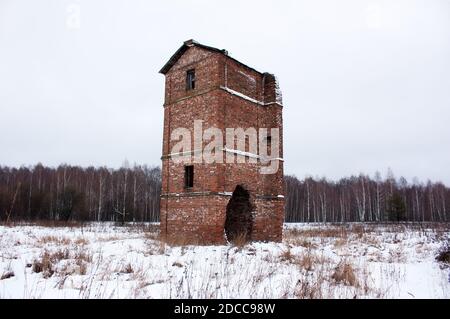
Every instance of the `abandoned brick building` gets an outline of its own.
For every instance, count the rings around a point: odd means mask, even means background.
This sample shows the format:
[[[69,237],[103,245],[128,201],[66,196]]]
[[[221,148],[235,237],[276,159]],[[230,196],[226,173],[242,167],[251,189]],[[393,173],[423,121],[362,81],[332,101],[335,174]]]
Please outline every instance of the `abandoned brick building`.
[[[161,214],[161,236],[169,241],[180,241],[201,244],[222,244],[242,236],[251,241],[281,241],[284,218],[284,204],[282,107],[282,101],[275,76],[268,73],[261,73],[229,56],[227,51],[203,45],[190,39],[181,46],[160,71],[165,77],[164,129],[163,136]],[[179,127],[186,128],[194,135],[194,124],[195,120],[203,120],[203,127],[215,127],[224,131],[228,128],[278,128],[280,145],[279,157],[272,159],[278,161],[279,168],[275,174],[261,174],[260,169],[262,164],[260,160],[251,163],[249,159],[254,154],[245,152],[237,152],[234,147],[226,146],[220,151],[234,156],[246,158],[245,163],[210,163],[178,162],[173,159],[181,153],[172,153],[173,145],[177,142],[171,140],[172,132]],[[198,150],[192,140],[192,149],[188,152],[183,152],[182,156],[191,160]],[[202,142],[203,148],[207,142]]]

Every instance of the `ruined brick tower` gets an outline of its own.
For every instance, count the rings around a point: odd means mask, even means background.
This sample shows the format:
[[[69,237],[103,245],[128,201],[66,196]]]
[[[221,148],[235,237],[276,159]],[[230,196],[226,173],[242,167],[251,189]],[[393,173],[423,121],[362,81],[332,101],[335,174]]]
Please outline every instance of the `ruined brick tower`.
[[[284,218],[283,142],[282,125],[282,102],[276,79],[272,74],[259,72],[229,56],[227,52],[189,40],[185,42],[160,71],[165,77],[164,129],[163,138],[161,214],[161,234],[164,239],[175,242],[180,241],[201,244],[222,244],[242,236],[254,241],[281,241]],[[275,174],[261,174],[262,163],[259,156],[249,151],[249,136],[245,138],[246,152],[241,151],[234,145],[226,145],[220,150],[225,158],[234,157],[236,162],[188,162],[180,163],[174,159],[181,156],[190,160],[211,141],[204,141],[199,145],[194,142],[194,121],[202,121],[203,130],[213,127],[225,132],[227,128],[255,128],[255,130],[279,128],[279,157],[271,158],[279,167]],[[186,128],[192,135],[191,151],[173,153],[173,147],[179,141],[172,135],[177,128]],[[265,140],[268,144],[272,143],[272,135]],[[244,163],[237,163],[237,157],[244,159]]]

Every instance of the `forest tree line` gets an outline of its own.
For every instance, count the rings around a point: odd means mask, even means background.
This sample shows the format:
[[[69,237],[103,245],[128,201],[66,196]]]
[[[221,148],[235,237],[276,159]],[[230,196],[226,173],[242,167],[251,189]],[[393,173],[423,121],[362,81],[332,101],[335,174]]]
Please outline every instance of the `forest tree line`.
[[[402,177],[396,179],[390,170],[386,178],[382,178],[380,173],[376,173],[373,178],[363,174],[342,179],[336,182],[329,181],[325,179],[315,179],[310,177],[300,180],[293,176],[286,176],[285,180],[287,192],[286,203],[286,220],[293,222],[377,222],[400,221],[425,222],[450,222],[450,190],[442,183],[433,183],[429,181],[424,184],[415,179],[412,183],[408,183],[406,179]]]
[[[96,168],[92,167],[86,168],[75,166],[62,165],[56,168],[45,167],[39,164],[33,167],[24,167],[18,168],[0,167],[0,220],[4,221],[21,220],[59,220],[66,221],[70,220],[85,221],[155,221],[159,219],[159,203],[161,184],[161,173],[159,167],[135,166],[130,168],[127,163],[121,169]]]
[[[118,169],[99,168],[62,165],[56,168],[50,168],[39,164],[33,167],[8,168],[0,166],[0,221],[40,220],[111,221],[121,222],[130,221],[140,222],[145,221],[154,222],[159,220],[159,205],[161,185],[161,172],[159,167],[137,166],[131,167],[127,164]],[[373,178],[366,175],[354,176],[335,181],[310,177],[300,180],[294,176],[286,176],[286,222],[359,222],[408,221],[432,221],[439,222],[450,221],[450,189],[443,184],[428,182],[424,184],[417,181],[409,183],[403,178],[396,179],[390,171],[384,179],[378,172]]]

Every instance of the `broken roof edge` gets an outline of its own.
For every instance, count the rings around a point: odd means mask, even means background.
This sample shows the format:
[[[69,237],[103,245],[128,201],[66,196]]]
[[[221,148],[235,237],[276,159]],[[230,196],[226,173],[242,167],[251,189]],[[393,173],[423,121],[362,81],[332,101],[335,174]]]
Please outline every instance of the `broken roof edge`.
[[[192,39],[191,39],[184,42],[182,46],[173,54],[169,60],[163,67],[159,72],[160,73],[166,75],[170,70],[188,49],[195,46],[209,51],[219,53],[230,59],[235,62],[247,68],[260,74],[271,74],[266,72],[261,72],[245,64],[234,58],[229,55],[227,50],[223,49],[220,49],[202,44]]]

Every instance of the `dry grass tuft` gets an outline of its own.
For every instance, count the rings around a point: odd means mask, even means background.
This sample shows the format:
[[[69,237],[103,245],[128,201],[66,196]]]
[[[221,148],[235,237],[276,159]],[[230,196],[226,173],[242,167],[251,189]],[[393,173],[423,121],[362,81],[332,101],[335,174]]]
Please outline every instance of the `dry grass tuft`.
[[[0,276],[0,280],[3,280],[11,278],[15,276],[14,272],[12,271],[6,271],[5,273]]]
[[[232,241],[230,241],[231,244],[236,247],[241,248],[245,247],[249,242],[248,238],[247,233],[241,233],[237,235],[236,235]]]
[[[80,221],[64,221],[44,220],[38,220],[40,221],[36,221],[29,223],[24,223],[27,225],[44,227],[49,228],[59,228],[63,227],[76,228],[82,228],[84,225],[84,223]]]
[[[48,244],[52,243],[58,245],[68,245],[72,242],[71,241],[70,239],[66,237],[61,237],[53,236],[47,235],[49,236],[44,236],[38,239],[38,243],[41,244]]]
[[[347,244],[347,240],[343,239],[337,239],[334,243],[334,247],[336,248],[340,248],[346,245]]]
[[[174,247],[199,246],[203,244],[202,243],[201,240],[197,240],[193,238],[188,238],[187,236],[183,235],[173,235],[169,237],[171,238],[164,238],[160,236],[159,240],[163,243],[169,246]]]
[[[146,256],[162,255],[165,254],[166,250],[166,243],[161,241],[153,242],[152,240],[151,242],[146,242],[148,249],[144,254]]]
[[[92,255],[85,251],[78,250],[71,258],[70,250],[66,249],[61,249],[54,252],[49,252],[48,250],[44,250],[42,254],[36,259],[32,262],[31,267],[33,272],[38,273],[42,273],[43,277],[46,278],[52,277],[57,271],[57,266],[60,261],[65,260],[69,260],[73,259],[76,266],[77,266],[75,271],[73,270],[69,271],[69,265],[67,264],[59,268],[58,272],[66,275],[75,272],[81,275],[85,275],[87,271],[88,264],[92,262]]]
[[[322,279],[313,282],[310,282],[308,278],[304,278],[303,280],[298,280],[297,284],[295,288],[294,293],[295,297],[299,299],[322,299],[323,297],[322,291],[321,287],[323,283]]]
[[[294,229],[293,231],[286,231],[283,237],[283,241],[288,245],[291,245],[299,247],[303,247],[308,249],[312,248],[316,248],[316,245],[312,242],[310,238],[303,237],[303,236],[298,234],[300,233]]]
[[[81,261],[77,261],[78,271],[79,275],[86,275],[87,271],[87,263]]]
[[[302,247],[309,249],[314,248],[316,248],[316,245],[315,245],[311,242],[310,241],[305,239],[301,239],[300,241],[296,242],[296,245]]]
[[[55,269],[54,265],[58,263],[58,262],[62,260],[66,260],[70,258],[70,254],[68,249],[60,250],[51,253],[46,250],[45,249],[39,258],[34,260],[31,267],[32,267],[33,272],[38,273],[42,273],[44,278],[49,278],[55,273]]]
[[[89,253],[83,250],[84,251],[78,250],[80,251],[77,251],[74,257],[75,260],[77,261],[91,263],[93,258],[92,254]]]
[[[287,249],[282,252],[280,256],[280,260],[283,262],[291,262],[293,261],[295,257],[292,253],[290,248],[288,247]]]
[[[35,259],[32,264],[32,271],[36,273],[42,273],[44,278],[49,278],[55,273],[51,254],[47,251],[45,250],[39,259]]]
[[[300,238],[298,237],[305,238],[340,238],[347,239],[351,231],[346,226],[342,225],[337,226],[333,225],[329,225],[321,227],[322,226],[309,229],[296,229],[298,228],[288,229],[285,233],[286,238]]]
[[[134,270],[131,264],[132,263],[128,263],[122,270],[121,272],[126,274],[130,274],[134,273]]]
[[[89,241],[86,239],[82,237],[78,237],[74,242],[75,244],[79,246],[83,246],[89,244]]]
[[[366,229],[364,225],[360,224],[353,224],[351,228],[351,232],[356,238],[360,239],[365,235],[367,230]]]
[[[52,262],[58,262],[61,260],[66,260],[70,258],[70,254],[68,249],[67,248],[65,249],[58,250],[49,256]]]
[[[147,224],[142,226],[142,231],[146,233],[159,235],[160,229],[160,225],[158,224]]]
[[[159,239],[159,233],[155,232],[144,232],[144,237],[149,240],[155,241]]]
[[[311,271],[314,269],[315,259],[311,252],[309,251],[306,252],[306,253],[301,256],[297,259],[297,263],[299,266],[301,268],[307,271]]]
[[[436,256],[436,261],[446,264],[450,265],[450,239],[448,239],[448,240],[440,250],[437,257]]]
[[[358,285],[357,278],[354,270],[351,264],[347,262],[343,261],[345,262],[342,262],[336,267],[334,272],[331,277],[336,283],[343,284],[349,286],[357,287]]]

